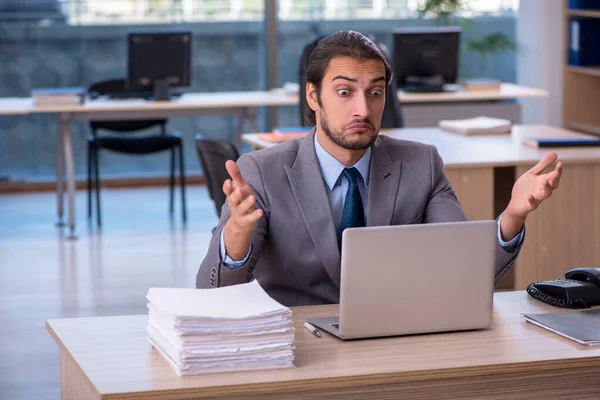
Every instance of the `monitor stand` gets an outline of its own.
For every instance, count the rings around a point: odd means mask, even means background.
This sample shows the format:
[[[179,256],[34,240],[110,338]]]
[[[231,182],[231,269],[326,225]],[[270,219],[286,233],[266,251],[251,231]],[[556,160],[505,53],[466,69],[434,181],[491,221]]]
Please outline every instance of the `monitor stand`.
[[[155,101],[170,101],[171,99],[170,85],[166,79],[160,79],[155,81],[154,82],[154,87],[153,92]]]
[[[444,85],[439,85],[419,84],[421,85],[409,84],[411,85],[406,85],[402,87],[402,91],[409,93],[437,93],[444,92]]]
[[[440,76],[426,77],[413,76],[409,76],[404,84],[401,88],[404,92],[417,93],[437,93],[444,92],[444,86],[446,82]]]

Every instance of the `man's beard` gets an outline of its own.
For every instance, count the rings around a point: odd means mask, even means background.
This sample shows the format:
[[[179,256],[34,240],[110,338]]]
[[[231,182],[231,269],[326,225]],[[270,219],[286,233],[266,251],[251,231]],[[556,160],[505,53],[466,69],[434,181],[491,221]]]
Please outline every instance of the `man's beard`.
[[[365,119],[360,120],[358,119],[351,121],[347,126],[358,123],[364,123],[369,124],[374,134],[371,136],[366,133],[357,140],[351,140],[343,134],[344,128],[337,132],[334,132],[329,126],[327,121],[326,114],[322,108],[320,108],[319,116],[322,129],[328,138],[329,138],[337,145],[348,150],[364,150],[368,148],[373,144],[377,137],[377,133],[373,125],[369,120]]]

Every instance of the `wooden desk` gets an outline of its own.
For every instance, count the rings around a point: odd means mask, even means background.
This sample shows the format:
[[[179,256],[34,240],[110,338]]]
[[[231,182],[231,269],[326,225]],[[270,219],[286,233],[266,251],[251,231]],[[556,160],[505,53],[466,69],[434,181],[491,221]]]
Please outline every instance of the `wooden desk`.
[[[61,389],[63,399],[185,399],[216,398],[239,399],[392,399],[401,398],[422,399],[441,398],[464,399],[535,399],[564,397],[571,399],[600,399],[600,386],[595,378],[600,372],[600,349],[581,345],[525,321],[520,313],[529,312],[560,311],[530,298],[523,292],[507,292],[494,294],[494,316],[491,328],[486,330],[363,340],[344,342],[325,333],[321,339],[313,336],[301,326],[308,317],[337,315],[337,306],[298,307],[293,309],[296,332],[296,369],[228,373],[179,377],[146,340],[147,315],[134,316],[49,320],[45,325],[60,349]]]
[[[575,267],[600,266],[600,229],[600,147],[584,148],[566,148],[554,149],[564,165],[561,187],[534,212],[529,217],[526,224],[526,238],[522,251],[512,271],[500,287],[523,290],[530,282],[564,277],[564,272]],[[539,161],[549,151],[524,147],[521,142],[527,137],[556,137],[585,136],[568,130],[541,125],[518,125],[513,127],[512,135],[478,136],[468,137],[446,133],[436,128],[411,128],[383,131],[382,133],[396,138],[417,141],[435,145],[444,161],[446,172],[461,204],[470,220],[495,219],[508,203],[514,181]],[[257,135],[246,135],[241,138],[256,148],[274,146],[273,142],[261,141]]]

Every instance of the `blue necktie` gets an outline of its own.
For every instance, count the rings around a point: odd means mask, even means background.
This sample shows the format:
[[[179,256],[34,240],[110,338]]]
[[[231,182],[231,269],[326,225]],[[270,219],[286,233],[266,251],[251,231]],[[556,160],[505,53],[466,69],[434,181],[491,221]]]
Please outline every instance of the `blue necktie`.
[[[364,211],[361,197],[358,186],[358,180],[360,177],[360,173],[356,168],[352,167],[353,168],[345,168],[342,173],[348,181],[349,185],[346,194],[342,215],[341,224],[338,237],[338,242],[341,249],[341,240],[344,229],[352,227],[364,227]]]

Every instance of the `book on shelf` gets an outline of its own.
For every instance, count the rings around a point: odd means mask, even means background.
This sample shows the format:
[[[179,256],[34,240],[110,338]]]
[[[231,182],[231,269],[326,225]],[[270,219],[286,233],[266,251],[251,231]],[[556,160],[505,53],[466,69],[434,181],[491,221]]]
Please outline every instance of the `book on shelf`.
[[[595,18],[570,17],[568,23],[568,65],[575,66],[596,66],[600,64],[600,51],[597,44],[597,39],[600,34],[600,25]]]
[[[600,10],[600,3],[596,0],[569,0],[568,3],[568,7],[569,9],[580,10]]]

